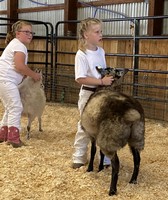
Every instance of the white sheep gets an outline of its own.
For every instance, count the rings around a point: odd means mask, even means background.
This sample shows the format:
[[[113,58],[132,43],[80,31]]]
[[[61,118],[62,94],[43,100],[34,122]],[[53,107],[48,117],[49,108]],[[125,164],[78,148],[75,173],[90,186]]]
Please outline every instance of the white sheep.
[[[140,152],[144,147],[144,138],[145,126],[144,111],[140,103],[135,99],[120,92],[115,91],[112,84],[111,88],[107,86],[98,89],[95,93],[91,95],[83,111],[81,118],[81,123],[86,133],[90,136],[92,144],[91,149],[91,156],[87,172],[93,171],[93,166],[94,158],[96,151],[96,143],[100,148],[101,157],[99,167],[100,172],[103,168],[103,164],[104,154],[111,159],[112,168],[111,183],[109,192],[109,196],[117,194],[117,185],[119,169],[119,159],[117,153],[118,150],[122,148],[127,144],[128,144],[133,155],[134,164],[134,168],[132,176],[129,183],[137,183],[137,177],[139,172],[140,160]]]
[[[20,85],[18,86],[20,94],[23,107],[23,111],[22,114],[27,116],[28,117],[27,132],[27,139],[31,138],[30,137],[30,133],[31,125],[33,121],[37,116],[38,119],[39,127],[39,131],[42,131],[41,118],[42,115],[46,104],[46,98],[44,90],[44,85],[43,87],[42,78],[41,80],[36,82],[30,77],[26,77]]]

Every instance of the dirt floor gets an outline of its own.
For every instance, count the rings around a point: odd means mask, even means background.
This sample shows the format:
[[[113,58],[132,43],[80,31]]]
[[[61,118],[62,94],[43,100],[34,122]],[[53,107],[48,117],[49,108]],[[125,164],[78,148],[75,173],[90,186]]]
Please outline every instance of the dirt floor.
[[[118,200],[164,200],[168,199],[168,123],[146,119],[146,143],[144,151],[141,154],[141,162],[140,173],[138,179],[138,184],[134,185],[128,183],[132,172],[132,157],[127,146],[118,153],[120,160],[120,171],[118,183],[118,194],[112,197],[108,196],[111,174],[111,168],[105,169],[101,172],[97,173],[98,159],[98,155],[95,164],[95,171],[90,173],[86,172],[87,166],[75,170],[71,168],[71,159],[73,151],[73,144],[77,126],[77,122],[79,118],[77,107],[68,105],[56,104],[47,104],[43,116],[43,133],[38,132],[38,124],[36,120],[33,122],[30,141],[26,139],[26,128],[27,118],[22,118],[22,127],[21,139],[28,145],[21,148],[15,149],[9,146],[4,143],[0,143],[0,200],[111,200],[109,199]],[[0,102],[0,119],[2,118],[3,108]]]

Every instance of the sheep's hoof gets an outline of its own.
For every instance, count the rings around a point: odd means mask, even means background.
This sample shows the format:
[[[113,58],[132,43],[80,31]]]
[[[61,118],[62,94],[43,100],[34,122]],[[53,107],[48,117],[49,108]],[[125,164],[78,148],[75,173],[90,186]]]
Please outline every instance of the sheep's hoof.
[[[109,196],[112,196],[117,194],[117,191],[115,190],[110,190],[109,192]]]
[[[130,182],[128,183],[133,184],[137,184],[137,180],[130,180]]]
[[[88,167],[87,172],[92,172],[93,170],[93,168],[89,168]]]
[[[104,166],[99,166],[98,172],[102,171],[104,168]]]
[[[30,134],[28,132],[27,136],[27,140],[31,139],[30,138]]]

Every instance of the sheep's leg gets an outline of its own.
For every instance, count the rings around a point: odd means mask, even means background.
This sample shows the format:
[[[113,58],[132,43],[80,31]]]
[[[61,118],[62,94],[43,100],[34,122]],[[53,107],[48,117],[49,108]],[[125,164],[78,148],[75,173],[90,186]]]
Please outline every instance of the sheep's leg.
[[[41,121],[42,123],[41,117],[38,117],[39,129],[40,132],[44,131],[42,129],[42,125]]]
[[[139,173],[140,159],[140,154],[138,150],[133,147],[130,147],[131,151],[133,155],[134,165],[134,169],[131,179],[129,183],[131,183],[136,184],[137,182],[137,178]]]
[[[117,153],[115,153],[113,159],[111,160],[112,168],[111,182],[109,194],[111,196],[116,194],[117,190],[118,172],[119,174],[119,159],[117,155]]]
[[[94,159],[96,152],[96,144],[95,140],[91,142],[91,152],[89,165],[87,171],[88,172],[93,171],[93,167]]]
[[[27,131],[27,139],[30,139],[30,133],[31,125],[32,121],[36,118],[35,117],[29,114],[28,113],[28,118]]]
[[[103,161],[104,163],[104,155],[100,149],[100,158],[99,171],[103,170],[104,168]]]
[[[30,139],[30,135],[31,123],[30,116],[28,114],[28,118],[27,131],[27,139]]]

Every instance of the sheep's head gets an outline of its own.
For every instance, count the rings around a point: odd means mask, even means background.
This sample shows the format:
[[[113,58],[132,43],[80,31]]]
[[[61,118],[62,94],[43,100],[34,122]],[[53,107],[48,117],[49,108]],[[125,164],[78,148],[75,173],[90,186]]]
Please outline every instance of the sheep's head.
[[[33,78],[28,76],[25,76],[22,82],[19,86],[20,87],[22,87],[22,85],[26,85],[31,88],[32,86],[34,88],[35,87],[44,89],[43,78],[42,70],[38,69],[33,70],[37,73],[40,73],[42,78],[40,79],[42,80],[38,81],[35,82]]]
[[[38,82],[43,90],[44,88],[44,86],[43,81],[44,77],[41,69],[37,68],[34,70],[36,73],[40,73],[41,74],[41,78],[40,82]]]
[[[102,78],[105,76],[113,76],[114,78],[115,80],[115,78],[118,79],[124,76],[129,70],[125,68],[114,68],[110,67],[104,68],[97,66],[96,67],[97,71],[101,74]]]
[[[123,79],[124,75],[130,70],[126,68],[114,68],[110,67],[104,68],[96,66],[97,71],[101,74],[102,78],[105,76],[113,76],[114,80],[113,85],[112,83],[112,88],[115,88],[115,90],[117,86],[121,86]]]

